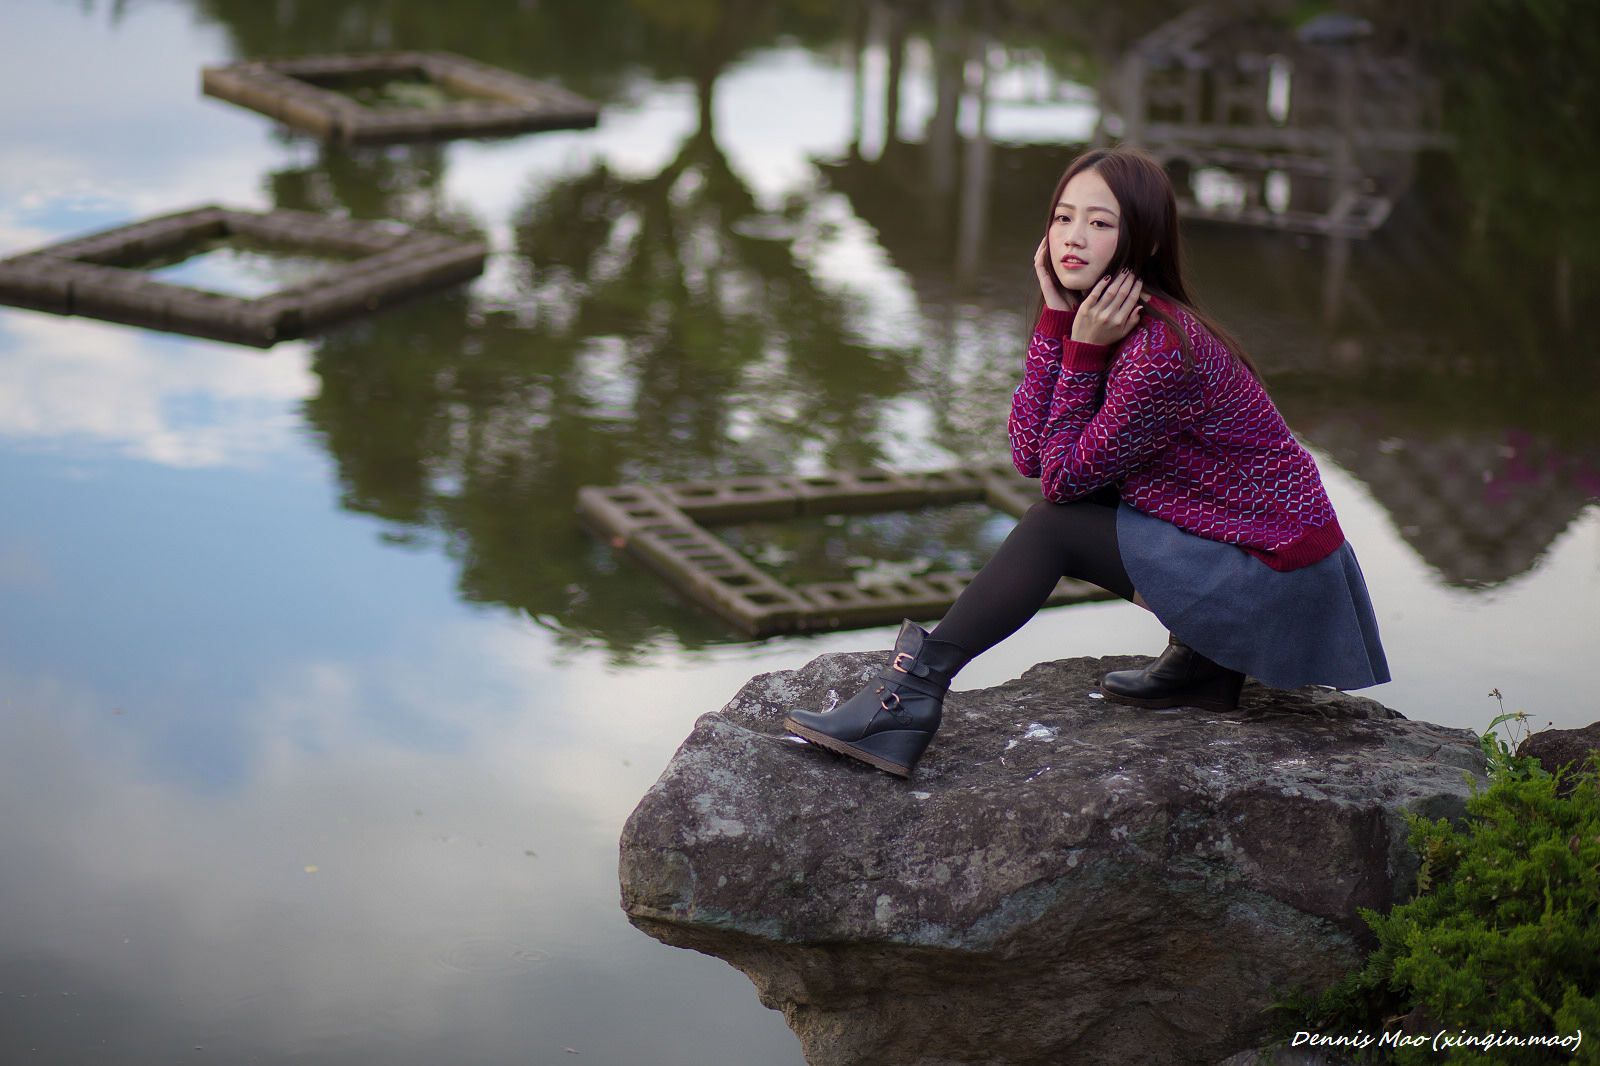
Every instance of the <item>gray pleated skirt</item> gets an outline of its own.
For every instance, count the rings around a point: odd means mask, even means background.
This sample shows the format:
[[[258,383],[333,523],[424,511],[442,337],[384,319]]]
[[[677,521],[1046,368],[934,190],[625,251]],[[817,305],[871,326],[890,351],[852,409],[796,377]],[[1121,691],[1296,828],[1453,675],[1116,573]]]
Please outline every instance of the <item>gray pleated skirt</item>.
[[[1241,548],[1189,534],[1168,522],[1122,504],[1118,507],[1116,531],[1123,564],[1134,586],[1158,618],[1180,640],[1208,658],[1277,689],[1316,684],[1355,690],[1391,680],[1368,590],[1354,552],[1348,542],[1319,562],[1293,571],[1277,571]]]

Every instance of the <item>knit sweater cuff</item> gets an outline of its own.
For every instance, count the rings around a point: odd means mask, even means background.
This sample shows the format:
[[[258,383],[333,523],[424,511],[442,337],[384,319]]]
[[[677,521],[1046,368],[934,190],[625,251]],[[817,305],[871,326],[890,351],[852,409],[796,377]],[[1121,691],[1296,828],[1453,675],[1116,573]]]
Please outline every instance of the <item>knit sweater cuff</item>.
[[[1065,340],[1069,336],[1074,314],[1073,310],[1058,310],[1046,307],[1042,311],[1034,331],[1046,337]]]
[[[1092,344],[1077,341],[1065,340],[1063,344],[1062,368],[1067,372],[1081,372],[1102,373],[1106,371],[1109,357],[1113,346]]]
[[[1244,549],[1262,559],[1273,570],[1284,571],[1296,570],[1322,560],[1338,549],[1344,543],[1345,538],[1337,519],[1333,518],[1323,526],[1308,530],[1297,539],[1274,550],[1248,548]]]

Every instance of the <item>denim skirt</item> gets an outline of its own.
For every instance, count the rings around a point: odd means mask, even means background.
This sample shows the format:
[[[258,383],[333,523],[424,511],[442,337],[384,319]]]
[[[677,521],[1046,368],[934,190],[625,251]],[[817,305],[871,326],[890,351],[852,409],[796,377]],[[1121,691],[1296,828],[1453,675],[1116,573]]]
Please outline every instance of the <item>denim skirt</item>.
[[[1390,676],[1368,590],[1354,551],[1348,542],[1319,562],[1291,571],[1277,571],[1241,548],[1190,534],[1170,523],[1120,503],[1116,523],[1119,553],[1133,585],[1155,614],[1177,638],[1206,657],[1278,689],[1314,684],[1352,690],[1387,682]]]

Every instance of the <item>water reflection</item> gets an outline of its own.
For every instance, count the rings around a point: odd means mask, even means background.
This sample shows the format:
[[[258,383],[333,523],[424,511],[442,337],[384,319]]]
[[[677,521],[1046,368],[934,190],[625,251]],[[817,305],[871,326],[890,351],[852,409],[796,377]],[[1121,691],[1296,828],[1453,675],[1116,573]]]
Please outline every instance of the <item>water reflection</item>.
[[[1297,423],[1306,435],[1342,466],[1359,476],[1386,508],[1400,535],[1447,583],[1469,589],[1491,588],[1528,572],[1600,496],[1600,446],[1570,453],[1551,436],[1510,425],[1488,429],[1419,427],[1401,412],[1300,412]]]
[[[524,661],[525,642],[501,621],[478,619],[435,629],[430,652],[409,665],[348,655],[293,666],[259,689],[235,694],[248,757],[203,803],[180,775],[155,773],[148,748],[163,727],[161,708],[135,705],[113,711],[90,685],[0,672],[7,699],[0,796],[10,809],[42,816],[10,820],[4,840],[17,861],[5,878],[5,912],[28,920],[0,923],[0,1046],[9,1062],[33,1051],[43,1061],[73,1063],[111,1054],[118,1062],[157,1063],[203,1051],[238,1061],[557,1062],[569,1047],[609,1062],[788,1061],[785,1046],[734,1018],[697,1038],[693,1052],[662,1046],[650,1031],[680,1003],[661,964],[671,955],[634,936],[615,912],[615,829],[672,744],[644,722],[597,748],[582,722],[562,723],[563,698],[530,704],[534,692],[577,699],[617,687],[576,670],[554,678]],[[662,984],[637,1027],[596,1024],[595,1006],[612,1002],[618,964]],[[733,972],[714,982],[782,1037]],[[433,742],[395,731],[394,720],[429,721]]]
[[[66,443],[110,448],[116,453],[164,465],[194,468],[259,464],[282,451],[299,431],[299,420],[284,406],[314,392],[317,380],[308,372],[301,342],[280,345],[273,361],[241,355],[239,348],[177,339],[81,319],[55,321],[40,315],[17,314],[0,320],[0,347],[7,353],[0,369],[0,435],[16,446],[52,451]]]
[[[1114,111],[1106,121],[1110,133],[1145,145],[1177,175],[1184,215],[1330,236],[1341,250],[1344,238],[1368,236],[1378,229],[1411,182],[1417,152],[1450,146],[1440,131],[1438,84],[1406,55],[1381,53],[1372,46],[1373,24],[1350,14],[1324,14],[1293,28],[1256,15],[1244,18],[1198,7],[1153,30],[1124,54],[1112,79]]]
[[[314,366],[324,385],[306,412],[340,465],[347,505],[401,523],[439,527],[464,560],[463,588],[471,598],[515,606],[567,633],[593,634],[622,649],[668,622],[691,645],[716,632],[648,588],[641,597],[636,574],[579,538],[569,504],[582,484],[681,479],[791,469],[798,455],[818,468],[871,465],[885,456],[859,428],[893,420],[884,410],[907,388],[907,364],[853,336],[850,299],[821,287],[805,262],[806,249],[825,239],[827,206],[817,189],[797,191],[772,210],[762,205],[717,143],[710,77],[697,85],[697,125],[662,168],[639,179],[619,174],[601,158],[590,170],[536,185],[513,217],[514,291],[475,307],[460,299],[437,300],[333,334],[317,347]],[[354,169],[339,149],[323,149],[320,164],[274,180],[278,190],[313,191],[353,212],[394,210],[382,190],[410,188],[399,172],[413,157],[392,151],[363,158],[359,183],[341,179]]]
[[[739,3],[714,19],[698,9],[642,10],[620,40],[621,62],[599,62],[586,14],[522,8],[492,18],[543,43],[526,56],[473,52],[616,101],[634,91],[621,67],[688,82],[693,122],[670,155],[643,173],[617,169],[603,152],[575,171],[528,179],[483,293],[445,296],[345,329],[312,349],[319,389],[305,413],[339,464],[346,505],[395,523],[394,540],[441,544],[461,562],[468,597],[517,607],[576,639],[598,639],[626,655],[662,632],[695,645],[718,634],[571,530],[564,505],[578,485],[886,463],[904,467],[1000,456],[998,421],[1021,331],[1037,199],[1071,149],[1006,133],[1005,115],[1030,112],[1077,137],[1139,136],[1193,177],[1219,171],[1241,151],[1290,153],[1254,168],[1242,205],[1279,222],[1304,199],[1295,167],[1328,148],[1314,177],[1376,188],[1394,208],[1374,238],[1254,236],[1205,222],[1228,213],[1196,190],[1189,226],[1201,289],[1254,347],[1297,427],[1388,502],[1398,531],[1453,585],[1491,586],[1526,570],[1595,496],[1593,423],[1567,397],[1597,395],[1595,362],[1572,334],[1571,308],[1592,292],[1595,213],[1566,183],[1573,160],[1517,157],[1514,182],[1502,145],[1512,127],[1536,141],[1583,99],[1525,111],[1475,64],[1442,64],[1452,154],[1435,135],[1441,90],[1419,67],[1431,54],[1382,15],[1355,42],[1309,44],[1285,27],[1203,24],[1179,5],[1150,7],[1157,30],[1104,18],[1073,23],[1081,68],[1110,106],[1104,111],[1034,43],[1061,14],[999,21],[986,6],[945,1],[924,11],[878,2],[851,16],[778,3]],[[838,42],[842,150],[815,156],[813,176],[759,188],[718,138],[718,87],[732,68],[779,38]],[[319,144],[266,179],[275,206],[381,218],[492,240],[497,223],[454,194],[448,145],[353,151]],[[318,7],[211,3],[200,6],[244,54],[397,46],[450,37],[441,24],[397,19],[386,5],[349,4],[337,20]],[[1448,42],[1460,52],[1487,53],[1506,25],[1479,11]],[[1554,456],[1537,480],[1494,471],[1524,437]],[[13,433],[37,423],[55,368],[28,377],[34,400],[16,406]],[[897,273],[911,302],[888,314],[881,294]],[[1514,487],[1553,481],[1532,504]],[[868,245],[890,269],[858,265]],[[854,255],[842,284],[827,275]],[[1274,203],[1274,173],[1291,183]]]
[[[1003,406],[1023,317],[1039,190],[1048,187],[1068,153],[1061,146],[994,139],[989,114],[1008,52],[983,9],[945,2],[921,21],[882,3],[835,27],[848,46],[849,145],[774,197],[734,166],[718,135],[718,88],[732,62],[786,26],[780,5],[742,5],[716,29],[683,13],[644,20],[673,45],[651,61],[689,76],[694,124],[667,159],[643,174],[620,171],[599,155],[586,168],[531,181],[512,217],[500,284],[479,299],[444,298],[331,335],[313,356],[322,387],[306,413],[339,465],[346,505],[418,530],[396,538],[437,542],[460,561],[465,596],[520,609],[575,640],[599,640],[626,658],[664,632],[695,646],[720,632],[572,529],[566,504],[578,486],[869,465],[933,466],[957,456],[1000,457]],[[1450,583],[1480,588],[1525,571],[1593,497],[1594,441],[1567,404],[1538,401],[1560,376],[1593,390],[1593,361],[1564,357],[1562,322],[1541,322],[1538,364],[1508,368],[1498,338],[1507,330],[1503,280],[1445,269],[1452,258],[1471,258],[1472,229],[1455,205],[1470,198],[1432,131],[1439,89],[1407,57],[1380,57],[1381,33],[1329,56],[1282,30],[1205,37],[1207,64],[1233,62],[1246,81],[1199,110],[1196,80],[1183,106],[1130,128],[1190,167],[1266,129],[1285,141],[1285,174],[1320,150],[1328,114],[1344,117],[1318,173],[1371,188],[1382,174],[1382,232],[1352,248],[1347,231],[1320,237],[1250,236],[1205,220],[1225,213],[1197,201],[1189,222],[1201,291],[1247,337],[1306,439],[1369,483],[1400,531]],[[356,154],[324,145],[313,163],[273,175],[277,203],[481,234],[483,225],[447,199],[447,153],[429,146]],[[907,318],[886,320],[862,307],[858,288],[824,283],[827,261],[846,228],[863,224],[913,296]],[[1499,455],[1507,437],[1552,432],[1562,453],[1557,484],[1526,505],[1477,456]],[[1121,109],[1107,125],[1125,127],[1156,92],[1128,90],[1129,70],[1150,72],[1150,36],[1119,52],[1114,33],[1099,38]],[[1069,113],[1073,94],[1058,77],[1027,77],[1021,98],[1054,103],[1060,120],[1100,134]],[[1445,433],[1409,425],[1417,406],[1374,399],[1429,395],[1427,421],[1446,420]],[[1292,184],[1278,214],[1314,198]],[[1288,97],[1277,81],[1292,56],[1298,65]],[[1393,459],[1403,454],[1422,474],[1404,478]],[[1456,425],[1484,443],[1461,450]],[[1372,111],[1393,127],[1370,135]]]

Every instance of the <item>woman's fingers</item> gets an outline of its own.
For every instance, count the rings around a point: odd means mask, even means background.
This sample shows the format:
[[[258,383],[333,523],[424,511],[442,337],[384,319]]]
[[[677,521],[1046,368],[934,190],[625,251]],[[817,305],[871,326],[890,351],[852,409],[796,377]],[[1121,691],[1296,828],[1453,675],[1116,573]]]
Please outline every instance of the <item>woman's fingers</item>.
[[[1102,344],[1115,343],[1127,336],[1138,323],[1141,309],[1140,300],[1143,294],[1142,282],[1131,272],[1124,271],[1114,276],[1101,276],[1086,296],[1076,316],[1071,339]]]
[[[1085,295],[1079,309],[1079,314],[1093,316],[1102,313],[1107,299],[1109,276],[1103,276],[1094,283]]]
[[[1044,302],[1047,307],[1058,310],[1069,310],[1071,305],[1061,289],[1050,259],[1047,237],[1041,240],[1034,254],[1034,264]]]
[[[1111,314],[1118,305],[1127,289],[1130,275],[1125,272],[1116,276],[1105,275],[1100,278],[1091,289],[1084,302],[1084,310],[1101,318]]]
[[[1139,296],[1142,290],[1142,284],[1129,273],[1118,285],[1118,290],[1115,295],[1115,310],[1118,317],[1125,318],[1131,313],[1137,310],[1139,301]]]
[[[1046,240],[1041,240],[1040,244],[1034,255],[1035,270],[1046,293],[1057,286],[1053,268],[1049,260],[1049,252]]]
[[[1078,304],[1074,329],[1075,339],[1085,339],[1077,334],[1088,334],[1108,338],[1100,343],[1119,340],[1129,332],[1138,321],[1143,289],[1142,282],[1133,272],[1125,270],[1113,275],[1102,275],[1091,287]],[[1073,306],[1070,297],[1062,292],[1049,257],[1048,237],[1037,246],[1034,255],[1034,263],[1046,307],[1068,310]]]

